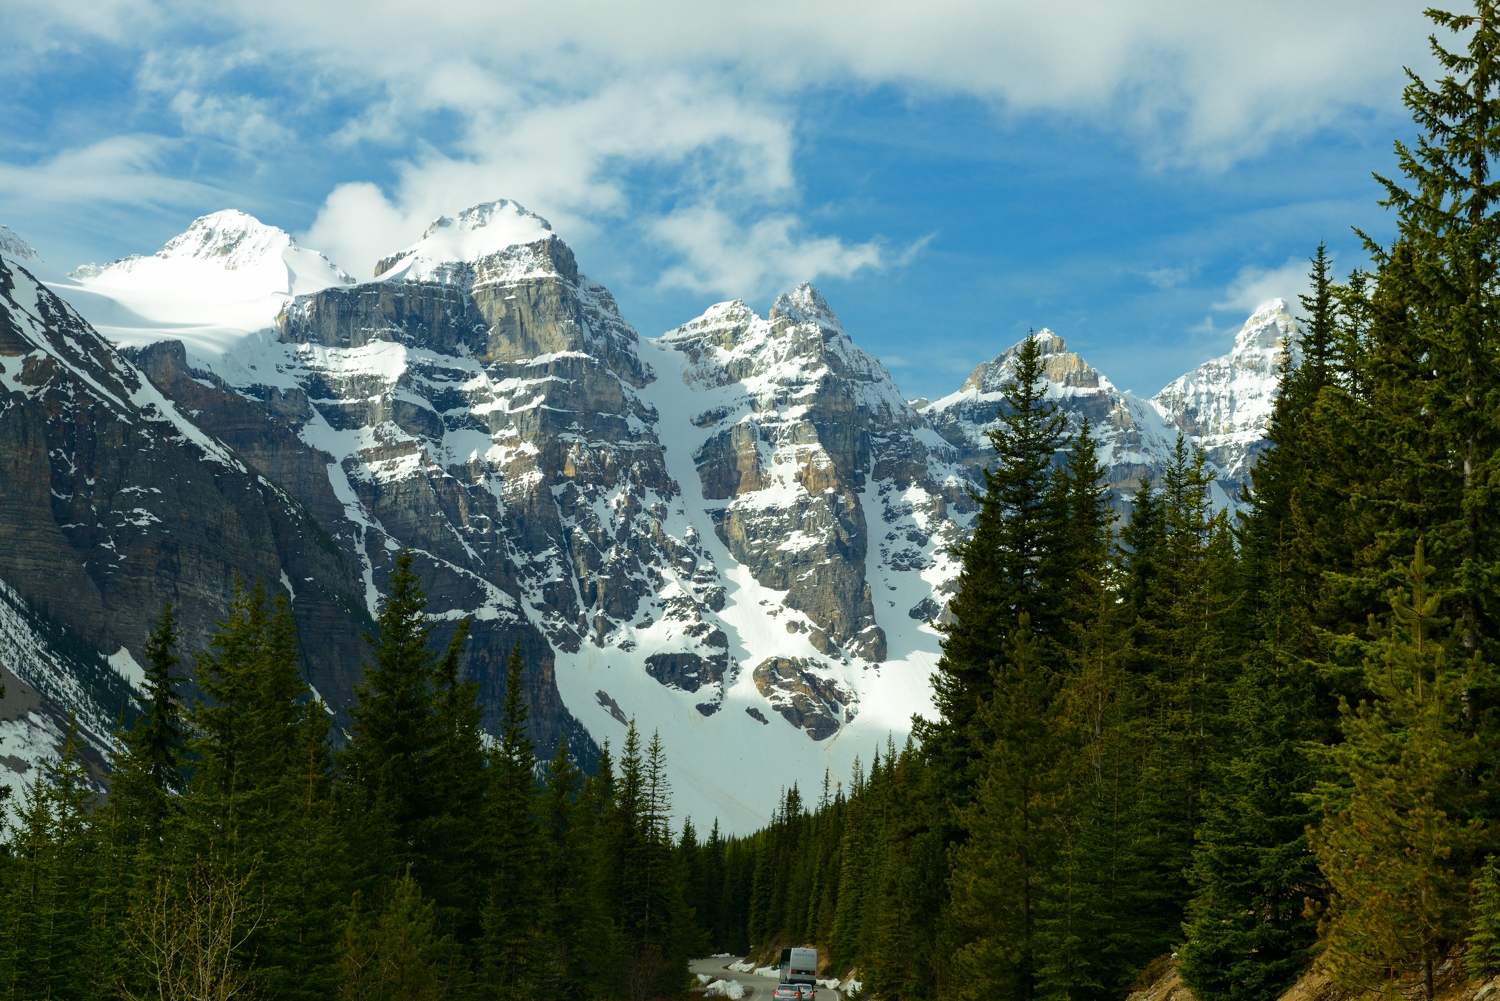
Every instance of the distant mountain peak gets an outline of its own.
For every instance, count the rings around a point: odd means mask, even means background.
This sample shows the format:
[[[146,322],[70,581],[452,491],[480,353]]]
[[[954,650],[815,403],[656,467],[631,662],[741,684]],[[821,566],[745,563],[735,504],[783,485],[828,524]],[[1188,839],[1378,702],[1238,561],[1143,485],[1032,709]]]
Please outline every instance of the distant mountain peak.
[[[1294,336],[1297,328],[1283,298],[1274,298],[1258,305],[1236,335],[1233,352],[1241,352],[1249,350],[1281,350],[1288,337]]]
[[[468,207],[455,217],[440,216],[430,224],[415,244],[380,260],[375,266],[375,278],[386,281],[440,277],[440,272],[454,265],[475,264],[487,258],[556,237],[549,221],[509,199],[500,199]]]
[[[38,256],[34,249],[6,225],[0,224],[0,253],[19,261],[37,260]]]
[[[1040,349],[1045,378],[1061,387],[1071,387],[1091,390],[1110,386],[1107,379],[1078,355],[1068,351],[1065,339],[1046,327],[1033,333]],[[996,393],[1004,392],[1014,377],[1015,361],[1025,340],[1023,339],[990,361],[981,364],[973,370],[963,384],[959,392]]]
[[[523,237],[530,235],[532,227],[539,228],[549,233],[553,232],[551,224],[544,218],[526,209],[518,203],[507,199],[498,199],[469,207],[460,212],[456,218],[441,216],[433,222],[423,234],[424,239],[450,227],[462,231],[472,232],[486,230],[494,233],[505,232],[507,237],[514,233]],[[530,238],[513,242],[533,242]]]
[[[1266,448],[1265,435],[1275,403],[1282,364],[1289,346],[1293,364],[1300,358],[1299,330],[1283,299],[1277,298],[1262,303],[1252,313],[1236,335],[1231,352],[1209,360],[1170,383],[1152,398],[1152,403],[1169,422],[1195,438],[1196,444],[1226,477],[1244,482],[1259,452]]]
[[[182,233],[167,241],[159,251],[149,257],[136,254],[102,265],[85,263],[69,273],[69,277],[80,280],[114,278],[147,267],[160,268],[143,262],[197,262],[193,267],[208,265],[230,272],[257,271],[269,266],[289,293],[297,273],[327,272],[317,287],[326,287],[328,283],[353,284],[354,279],[320,253],[301,247],[289,233],[238,209],[225,209],[196,218]],[[294,260],[299,262],[289,278],[285,270]]]
[[[813,323],[842,330],[842,324],[817,288],[808,281],[803,281],[790,292],[780,294],[772,305],[768,318],[771,322],[783,318],[794,324]]]

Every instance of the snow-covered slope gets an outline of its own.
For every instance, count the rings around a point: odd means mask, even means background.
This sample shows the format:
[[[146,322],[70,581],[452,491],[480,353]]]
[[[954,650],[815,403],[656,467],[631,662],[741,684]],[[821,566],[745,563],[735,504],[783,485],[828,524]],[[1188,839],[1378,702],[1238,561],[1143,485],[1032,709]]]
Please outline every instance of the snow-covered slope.
[[[122,647],[113,657],[105,657],[59,623],[39,614],[34,607],[4,581],[0,581],[0,688],[5,689],[0,700],[0,786],[11,787],[10,810],[20,807],[22,794],[57,757],[71,716],[77,720],[86,758],[96,778],[101,775],[104,759],[113,747],[113,733],[118,714],[128,702],[130,686],[141,682],[143,674],[128,650]]]
[[[1265,435],[1274,405],[1279,378],[1287,344],[1293,345],[1293,364],[1300,356],[1296,347],[1297,327],[1283,300],[1276,298],[1259,305],[1237,333],[1230,353],[1206,362],[1167,385],[1151,400],[1169,422],[1190,435],[1220,472],[1221,481],[1248,484],[1250,467],[1265,441]]]
[[[168,339],[182,340],[192,361],[201,367],[241,374],[260,356],[265,332],[274,330],[275,318],[294,296],[354,283],[352,278],[319,253],[302,247],[288,234],[237,210],[225,210],[196,219],[186,231],[149,256],[134,255],[105,265],[86,264],[50,284],[52,289],[86,315],[96,328],[120,347],[136,347]]]
[[[32,247],[17,234],[6,225],[0,224],[0,253],[24,265],[28,265],[38,260],[38,256]]]
[[[340,562],[308,528],[306,509],[246,465],[235,450],[213,436],[16,259],[0,251],[0,581],[0,663],[17,678],[0,709],[1,763],[14,772],[33,760],[9,745],[15,739],[32,747],[74,713],[97,758],[120,714],[128,711],[125,677],[134,677],[147,633],[166,600],[178,606],[188,649],[200,648],[220,618],[239,575],[264,581],[315,580],[292,606],[300,628],[321,639],[304,661],[325,691],[351,687],[355,679],[340,668],[352,649],[363,652],[359,628],[346,611],[349,582],[339,586]],[[31,718],[34,710],[56,723],[49,729]]]

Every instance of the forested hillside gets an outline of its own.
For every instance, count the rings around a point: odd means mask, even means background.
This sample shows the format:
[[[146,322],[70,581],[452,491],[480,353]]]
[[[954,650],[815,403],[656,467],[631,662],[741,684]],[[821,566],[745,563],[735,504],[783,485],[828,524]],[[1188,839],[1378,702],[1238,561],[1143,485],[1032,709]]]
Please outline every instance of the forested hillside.
[[[519,650],[511,658],[500,740],[486,747],[476,684],[458,679],[456,668],[467,630],[462,627],[441,656],[434,652],[409,554],[402,554],[391,582],[346,747],[330,753],[329,712],[301,679],[295,628],[283,596],[270,600],[260,586],[242,589],[208,649],[195,654],[191,672],[202,695],[184,706],[177,669],[178,625],[169,607],[150,638],[143,712],[125,736],[106,803],[91,794],[75,730],[59,765],[24,798],[0,859],[0,991],[7,998],[467,998],[662,997],[684,991],[687,957],[701,946],[668,822],[670,806],[662,744],[630,730],[617,754],[606,750],[585,780],[562,748],[550,765],[536,762],[526,730]]]
[[[1396,980],[1431,999],[1436,973],[1455,960],[1476,976],[1500,973],[1500,806],[1496,800],[1500,559],[1500,188],[1491,173],[1500,151],[1500,8],[1481,1],[1472,15],[1429,14],[1451,47],[1432,43],[1446,76],[1431,85],[1413,75],[1404,96],[1419,132],[1415,145],[1397,144],[1399,175],[1381,181],[1400,228],[1389,246],[1366,239],[1371,265],[1339,282],[1322,247],[1311,257],[1311,294],[1303,298],[1301,360],[1283,373],[1267,450],[1254,469],[1249,511],[1237,519],[1210,514],[1202,459],[1185,446],[1116,532],[1105,510],[1087,429],[1072,439],[1039,386],[1037,345],[1024,348],[992,439],[996,452],[947,628],[937,687],[942,718],[918,725],[918,741],[872,758],[868,775],[810,811],[792,794],[776,823],[750,840],[754,888],[723,927],[759,943],[779,936],[817,941],[883,998],[1121,998],[1150,961],[1171,952],[1199,1001],[1276,998],[1312,966],[1349,991],[1381,993]]]

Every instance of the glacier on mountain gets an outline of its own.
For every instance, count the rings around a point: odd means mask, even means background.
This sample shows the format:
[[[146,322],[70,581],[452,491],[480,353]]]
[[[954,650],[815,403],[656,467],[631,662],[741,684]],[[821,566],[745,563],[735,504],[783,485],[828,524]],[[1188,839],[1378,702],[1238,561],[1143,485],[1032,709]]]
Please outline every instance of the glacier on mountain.
[[[354,280],[320,253],[300,246],[289,234],[240,211],[226,210],[201,217],[151,256],[134,255],[103,265],[85,264],[64,276],[47,276],[54,291],[80,311],[103,334],[119,347],[138,347],[168,338],[182,341],[193,364],[243,380],[252,378],[278,314],[293,298],[332,286],[351,285]]]
[[[739,831],[763,824],[782,786],[849,776],[854,763],[931,711],[930,676],[940,652],[939,618],[959,571],[949,549],[967,530],[1003,391],[1014,370],[1015,347],[977,367],[957,392],[935,402],[905,400],[880,362],[857,346],[818,290],[806,283],[779,297],[764,318],[736,299],[650,341],[639,338],[605,288],[579,271],[571,251],[543,218],[503,199],[435,220],[412,246],[381,259],[373,282],[357,283],[324,257],[241,212],[205,215],[155,255],[82,268],[49,284],[137,363],[172,414],[189,414],[196,445],[250,465],[309,514],[362,592],[350,614],[370,616],[397,550],[412,547],[439,626],[467,616],[476,624],[465,668],[491,707],[498,706],[505,655],[520,642],[539,749],[564,739],[577,754],[622,738],[627,719],[660,732],[669,750],[680,812]],[[1296,329],[1280,301],[1258,309],[1230,351],[1146,401],[1118,389],[1048,329],[1039,334],[1050,395],[1076,424],[1091,421],[1117,509],[1162,470],[1179,431],[1203,442],[1216,471],[1215,503],[1236,504],[1270,412],[1281,345]],[[350,680],[310,671],[337,722],[347,720]],[[333,585],[276,570],[295,606]]]

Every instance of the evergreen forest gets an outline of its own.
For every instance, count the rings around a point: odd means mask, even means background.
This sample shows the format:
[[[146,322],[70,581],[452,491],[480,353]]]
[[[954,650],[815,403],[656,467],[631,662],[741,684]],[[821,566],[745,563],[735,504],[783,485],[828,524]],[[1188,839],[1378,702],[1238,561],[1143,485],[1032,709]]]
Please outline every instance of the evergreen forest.
[[[1388,243],[1365,238],[1369,264],[1340,279],[1320,246],[1244,511],[1215,509],[1208,465],[1182,438],[1161,480],[1143,487],[1124,521],[1112,514],[1089,425],[1071,426],[1049,400],[1037,341],[1024,343],[992,439],[995,451],[944,624],[933,719],[916,718],[912,738],[874,749],[845,785],[825,781],[814,800],[790,785],[766,829],[735,838],[673,822],[663,743],[635,729],[596,761],[538,760],[528,737],[519,650],[512,656],[498,737],[483,732],[476,685],[460,675],[465,626],[439,650],[407,555],[390,580],[348,734],[331,734],[327,710],[303,680],[290,611],[258,585],[243,586],[207,650],[184,653],[170,607],[149,639],[146,689],[114,756],[108,798],[94,795],[76,732],[56,765],[15,804],[0,852],[0,997],[15,999],[650,999],[687,995],[689,957],[817,944],[828,973],[856,974],[862,994],[884,999],[1118,999],[1170,958],[1198,1001],[1272,1001],[1313,968],[1347,991],[1383,994],[1400,986],[1431,1001],[1443,976],[1500,972],[1500,382],[1500,3],[1481,0],[1469,14],[1430,12],[1441,79],[1408,78],[1415,140],[1396,145],[1398,171],[1379,180],[1397,228]]]

